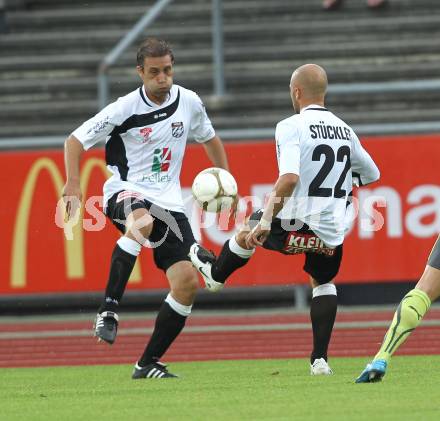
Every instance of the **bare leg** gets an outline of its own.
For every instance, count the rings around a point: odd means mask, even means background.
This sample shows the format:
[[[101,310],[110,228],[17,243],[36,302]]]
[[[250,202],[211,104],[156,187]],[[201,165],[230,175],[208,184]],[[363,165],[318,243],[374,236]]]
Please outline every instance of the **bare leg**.
[[[417,283],[415,288],[420,290],[426,293],[432,302],[436,300],[440,295],[440,270],[427,265],[423,274],[418,283]]]

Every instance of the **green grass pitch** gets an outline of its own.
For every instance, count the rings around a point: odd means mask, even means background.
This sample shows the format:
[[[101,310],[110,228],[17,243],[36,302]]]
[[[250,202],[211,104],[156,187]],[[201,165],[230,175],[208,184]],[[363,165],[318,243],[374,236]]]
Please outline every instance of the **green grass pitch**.
[[[414,357],[395,357],[383,382],[374,384],[354,384],[354,380],[367,362],[367,358],[331,358],[331,366],[336,374],[325,377],[311,377],[306,359],[198,362],[170,364],[170,371],[180,375],[179,379],[130,380],[132,367],[126,365],[36,368],[0,369],[0,421],[24,420],[28,421],[41,420],[192,420],[320,420],[440,420],[439,388],[440,384],[440,356],[418,356]]]

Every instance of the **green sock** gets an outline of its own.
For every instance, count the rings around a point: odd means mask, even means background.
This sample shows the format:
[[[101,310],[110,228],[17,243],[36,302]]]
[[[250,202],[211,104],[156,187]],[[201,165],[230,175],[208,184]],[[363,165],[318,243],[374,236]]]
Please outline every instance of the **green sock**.
[[[414,289],[407,293],[400,303],[396,311],[392,322],[384,338],[383,342],[379,351],[374,358],[374,360],[381,359],[385,360],[388,362],[392,355],[406,339],[409,335],[419,324],[431,305],[431,301],[426,293],[418,289]]]

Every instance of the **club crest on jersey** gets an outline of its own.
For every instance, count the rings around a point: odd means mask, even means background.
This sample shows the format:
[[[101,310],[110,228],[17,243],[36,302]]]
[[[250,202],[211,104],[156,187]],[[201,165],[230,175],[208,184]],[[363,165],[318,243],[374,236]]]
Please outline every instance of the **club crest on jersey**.
[[[176,138],[181,138],[184,132],[184,127],[183,122],[174,122],[172,123],[171,124],[172,132],[172,136]]]
[[[142,143],[147,143],[150,139],[150,134],[151,134],[153,129],[149,127],[146,127],[139,130],[140,134],[143,138]]]

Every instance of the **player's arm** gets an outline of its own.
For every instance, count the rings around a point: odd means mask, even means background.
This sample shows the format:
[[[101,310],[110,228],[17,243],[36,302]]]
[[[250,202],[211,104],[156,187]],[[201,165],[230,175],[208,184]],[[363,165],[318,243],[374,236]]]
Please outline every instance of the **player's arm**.
[[[72,217],[80,205],[82,198],[82,193],[80,187],[80,163],[83,152],[99,142],[105,140],[108,134],[114,129],[115,125],[120,124],[122,121],[117,102],[109,105],[93,117],[85,122],[70,135],[65,142],[64,152],[65,158],[66,182],[62,193],[66,207],[67,218]]]
[[[62,193],[66,207],[67,219],[74,215],[82,199],[82,193],[80,187],[80,163],[84,148],[82,144],[72,133],[65,142],[64,149],[64,153],[66,177],[66,182]]]
[[[270,225],[277,214],[281,211],[285,204],[290,198],[296,186],[299,179],[298,174],[288,173],[280,176],[277,181],[271,193],[264,209],[262,217],[260,222],[263,224]]]
[[[215,136],[203,144],[207,155],[211,162],[212,162],[213,166],[217,167],[222,168],[229,171],[228,163],[226,153],[222,142],[219,136],[215,135]]]
[[[203,144],[205,151],[213,166],[225,169],[229,171],[229,168],[226,153],[222,142],[219,136],[215,134],[215,132],[211,122],[208,116],[204,105],[200,98],[194,93],[191,97],[193,113],[192,114],[190,131],[196,142]]]
[[[353,184],[359,187],[372,183],[380,179],[380,172],[377,166],[369,154],[362,146],[359,140],[354,133],[351,160],[351,165],[353,181]]]
[[[288,173],[280,176],[277,181],[271,193],[264,209],[262,217],[257,225],[246,238],[246,243],[248,247],[262,246],[270,232],[271,223],[275,217],[282,209],[287,201],[291,196],[295,188],[299,178],[297,174]]]
[[[261,246],[267,238],[270,232],[271,223],[276,216],[282,209],[287,201],[291,196],[299,180],[300,168],[300,156],[299,133],[297,127],[290,123],[282,122],[277,125],[275,136],[276,140],[276,148],[279,171],[279,177],[270,195],[267,203],[264,208],[262,217],[257,225],[247,236],[245,241],[248,247],[252,247]]]

